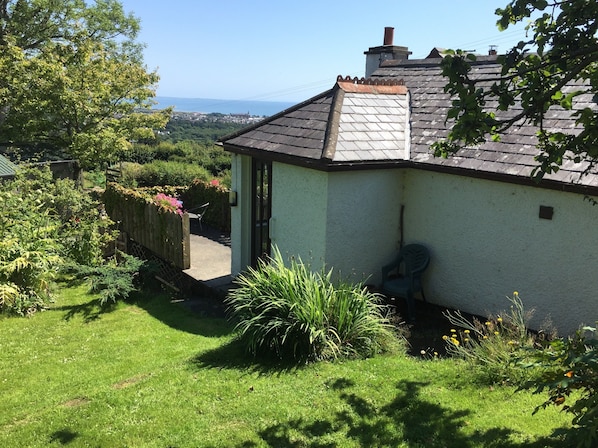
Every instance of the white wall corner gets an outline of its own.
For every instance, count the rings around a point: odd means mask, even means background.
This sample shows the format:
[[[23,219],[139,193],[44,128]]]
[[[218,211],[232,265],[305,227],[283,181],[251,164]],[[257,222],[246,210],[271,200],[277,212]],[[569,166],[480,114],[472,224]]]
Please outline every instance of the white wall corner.
[[[411,102],[410,93],[408,90],[406,96],[405,131],[405,155],[404,153],[405,160],[410,160],[411,138]]]

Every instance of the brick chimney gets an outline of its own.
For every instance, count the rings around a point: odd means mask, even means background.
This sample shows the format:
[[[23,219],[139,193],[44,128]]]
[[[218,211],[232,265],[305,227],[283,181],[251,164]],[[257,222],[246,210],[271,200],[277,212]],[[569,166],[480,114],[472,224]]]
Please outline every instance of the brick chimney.
[[[407,47],[393,45],[394,29],[393,27],[385,27],[383,45],[376,47],[370,47],[368,51],[364,52],[366,56],[366,62],[365,77],[368,78],[377,69],[378,69],[381,63],[386,60],[406,60],[411,53]]]

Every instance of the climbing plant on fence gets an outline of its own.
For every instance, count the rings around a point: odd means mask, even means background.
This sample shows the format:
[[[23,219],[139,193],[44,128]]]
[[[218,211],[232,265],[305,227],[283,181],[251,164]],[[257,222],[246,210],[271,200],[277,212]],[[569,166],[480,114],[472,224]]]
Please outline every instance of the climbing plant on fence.
[[[107,213],[129,237],[169,262],[182,269],[190,268],[189,243],[189,217],[185,214],[180,214],[180,208],[176,201],[176,199],[164,193],[151,194],[146,191],[128,189],[114,183],[109,183],[104,194],[104,201]]]
[[[230,231],[230,219],[229,190],[215,179],[208,182],[196,178],[189,186],[161,186],[130,188],[123,188],[120,184],[116,187],[123,189],[121,191],[129,191],[132,196],[138,197],[138,200],[144,203],[154,203],[155,196],[161,193],[180,199],[182,203],[183,210],[187,211],[194,208],[209,202],[210,205],[202,221],[213,227],[226,232]]]
[[[197,179],[195,179],[190,186],[181,192],[179,197],[182,200],[184,209],[188,210],[209,202],[210,204],[202,220],[209,225],[223,231],[230,231],[230,207],[228,198],[229,194],[229,190],[221,185],[215,180],[207,182]]]

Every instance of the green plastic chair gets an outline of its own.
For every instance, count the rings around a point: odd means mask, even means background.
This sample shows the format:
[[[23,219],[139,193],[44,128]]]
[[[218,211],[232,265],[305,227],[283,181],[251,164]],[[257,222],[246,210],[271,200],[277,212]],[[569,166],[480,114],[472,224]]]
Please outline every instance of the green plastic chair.
[[[393,298],[402,298],[406,299],[407,305],[408,317],[410,321],[415,321],[415,294],[419,292],[422,297],[424,302],[427,302],[424,294],[422,280],[422,275],[429,265],[430,259],[428,250],[425,246],[418,244],[410,244],[403,247],[394,261],[382,267],[382,284],[380,290],[387,296]]]

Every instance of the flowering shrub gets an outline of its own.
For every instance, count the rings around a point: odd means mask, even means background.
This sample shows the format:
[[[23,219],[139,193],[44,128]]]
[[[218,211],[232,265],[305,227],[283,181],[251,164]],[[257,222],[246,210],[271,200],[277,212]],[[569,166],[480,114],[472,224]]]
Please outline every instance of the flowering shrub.
[[[460,311],[452,313],[447,311],[444,315],[456,328],[451,330],[449,335],[442,336],[446,343],[447,353],[465,360],[479,373],[482,380],[492,383],[501,382],[520,382],[528,379],[526,376],[534,373],[522,367],[519,361],[529,355],[527,350],[534,347],[536,337],[528,332],[526,324],[531,314],[524,311],[523,303],[518,293],[514,292],[508,299],[511,303],[510,311],[502,315],[492,316],[483,322],[474,318],[470,320],[464,317]]]
[[[154,200],[161,210],[175,213],[179,215],[183,215],[182,202],[173,197],[167,195],[163,193],[160,193],[155,196]]]
[[[544,344],[543,349],[534,352],[532,366],[543,369],[540,377],[525,384],[522,389],[533,389],[536,394],[547,391],[548,397],[544,403],[535,408],[534,413],[551,405],[561,406],[564,411],[573,415],[572,423],[574,428],[565,433],[567,446],[588,447],[598,447],[598,340],[595,327],[584,327],[576,332],[574,336],[566,338],[560,338]]]

